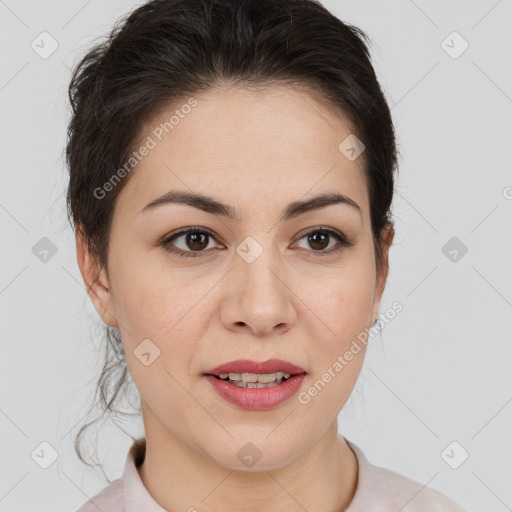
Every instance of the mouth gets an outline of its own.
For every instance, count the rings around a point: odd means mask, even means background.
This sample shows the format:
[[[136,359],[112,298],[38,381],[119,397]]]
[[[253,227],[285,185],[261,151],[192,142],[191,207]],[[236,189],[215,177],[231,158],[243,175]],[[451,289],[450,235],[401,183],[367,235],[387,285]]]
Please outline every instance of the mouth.
[[[203,375],[213,377],[217,380],[245,388],[264,388],[278,386],[299,375],[306,374],[306,371],[301,367],[288,361],[277,359],[273,359],[261,362],[249,360],[238,360],[223,364],[208,371]]]
[[[209,382],[213,389],[218,395],[231,404],[244,409],[262,410],[274,408],[289,401],[299,390],[306,376],[306,372],[294,370],[294,373],[290,372],[277,371],[269,373],[235,372],[219,372],[204,374],[204,378]]]

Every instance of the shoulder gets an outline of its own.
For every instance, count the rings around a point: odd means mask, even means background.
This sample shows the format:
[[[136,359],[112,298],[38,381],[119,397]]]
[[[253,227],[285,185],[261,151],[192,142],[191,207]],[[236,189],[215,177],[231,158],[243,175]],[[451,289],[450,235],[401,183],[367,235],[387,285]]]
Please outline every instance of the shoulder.
[[[99,509],[103,512],[125,512],[123,493],[123,478],[119,478],[113,481],[104,489],[81,506],[76,512],[98,512]]]
[[[359,512],[359,510],[366,512],[383,512],[400,510],[404,512],[466,512],[465,510],[445,495],[438,491],[388,469],[371,464],[357,446],[347,441],[357,458],[359,467],[357,489],[352,503],[346,512]]]

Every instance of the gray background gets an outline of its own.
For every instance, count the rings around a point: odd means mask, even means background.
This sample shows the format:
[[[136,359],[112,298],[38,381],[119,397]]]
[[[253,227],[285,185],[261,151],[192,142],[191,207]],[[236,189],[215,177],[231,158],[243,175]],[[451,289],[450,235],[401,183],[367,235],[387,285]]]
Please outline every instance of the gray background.
[[[512,424],[511,333],[512,293],[511,262],[512,174],[506,152],[511,147],[512,82],[512,1],[357,1],[325,0],[323,4],[343,20],[363,28],[374,41],[372,53],[377,74],[392,107],[402,157],[394,207],[397,234],[391,253],[391,269],[381,311],[400,301],[404,310],[372,340],[361,377],[340,419],[340,431],[363,449],[368,459],[446,493],[470,511],[499,512],[512,509]],[[89,404],[101,362],[100,342],[94,331],[101,323],[84,290],[76,261],[74,236],[65,219],[64,192],[68,177],[62,159],[68,110],[66,93],[71,67],[94,39],[108,32],[115,20],[138,4],[125,0],[48,0],[44,2],[0,0],[0,37],[3,63],[0,70],[1,156],[0,224],[3,244],[0,280],[1,336],[2,340],[0,422],[1,430],[0,511],[72,511],[108,484],[101,472],[88,470],[74,455],[73,439]],[[109,478],[120,477],[131,439],[107,422],[98,439]],[[30,47],[43,30],[49,32],[60,46],[45,60]],[[44,442],[49,443],[59,456],[47,470],[40,467],[30,455]],[[51,240],[58,252],[43,263],[32,250],[43,236]],[[449,452],[452,464],[465,449],[470,457],[457,469],[451,469],[440,454],[455,440],[461,447]],[[469,250],[455,262],[443,247],[453,236]],[[142,433],[140,420],[123,424],[133,436]],[[455,59],[464,42],[452,34],[456,30],[470,47]]]

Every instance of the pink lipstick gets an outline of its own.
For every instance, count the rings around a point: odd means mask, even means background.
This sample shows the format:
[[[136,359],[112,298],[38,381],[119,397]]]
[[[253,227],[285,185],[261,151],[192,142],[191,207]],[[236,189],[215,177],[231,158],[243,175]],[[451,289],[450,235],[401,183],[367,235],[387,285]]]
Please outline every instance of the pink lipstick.
[[[273,359],[262,362],[246,360],[239,360],[223,364],[208,371],[204,375],[219,395],[230,403],[246,409],[268,409],[278,406],[296,394],[307,374],[303,368],[290,362],[277,359]]]

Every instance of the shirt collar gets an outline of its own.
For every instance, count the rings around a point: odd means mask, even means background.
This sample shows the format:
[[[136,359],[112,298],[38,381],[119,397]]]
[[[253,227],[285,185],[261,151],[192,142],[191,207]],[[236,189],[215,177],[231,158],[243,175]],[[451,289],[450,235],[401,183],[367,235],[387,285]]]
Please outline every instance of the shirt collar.
[[[377,468],[371,464],[369,462],[359,447],[345,438],[345,440],[356,457],[358,466],[357,473],[357,485],[355,493],[351,502],[345,512],[357,512],[365,509],[365,507],[373,504],[368,502],[369,497],[374,495],[376,485],[379,480],[378,475],[374,474]]]
[[[145,438],[135,439],[128,453],[125,464],[123,478],[123,483],[125,507],[125,512],[140,512],[142,509],[145,512],[166,512],[151,496],[145,486],[138,472],[137,468],[141,465],[145,458],[146,444]]]

